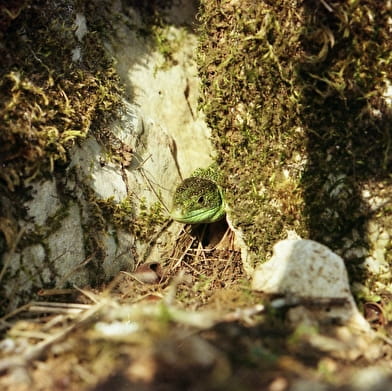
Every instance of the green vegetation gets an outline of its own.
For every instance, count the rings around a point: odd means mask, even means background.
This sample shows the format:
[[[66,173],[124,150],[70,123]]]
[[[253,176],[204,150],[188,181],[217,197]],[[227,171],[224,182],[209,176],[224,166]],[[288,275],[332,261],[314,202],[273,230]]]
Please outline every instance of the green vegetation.
[[[153,40],[153,44],[156,49],[163,57],[162,64],[154,71],[163,70],[167,70],[172,67],[178,64],[178,62],[175,58],[175,54],[178,50],[182,43],[182,41],[186,36],[187,33],[185,29],[177,30],[175,32],[167,26],[156,25],[152,27],[151,32],[151,36]]]
[[[112,61],[103,46],[103,36],[108,37],[112,29],[113,15],[108,12],[109,2],[100,2],[99,12],[96,3],[70,0],[42,1],[16,1],[11,4],[0,6],[0,53],[1,57],[0,80],[0,258],[6,250],[19,251],[28,246],[39,243],[46,247],[46,239],[61,226],[61,219],[68,214],[69,205],[75,201],[79,206],[82,217],[86,258],[89,262],[88,269],[96,268],[91,275],[97,276],[96,283],[102,282],[102,261],[106,255],[104,239],[111,226],[141,235],[150,233],[152,217],[157,215],[158,209],[154,204],[150,217],[147,209],[140,221],[135,222],[135,215],[128,198],[121,203],[116,203],[112,200],[99,200],[87,184],[79,182],[74,170],[69,168],[72,148],[88,136],[92,136],[104,147],[105,161],[114,161],[121,164],[123,168],[129,166],[133,151],[113,134],[109,125],[117,118],[124,92]],[[32,180],[51,179],[56,185],[62,206],[56,214],[47,220],[43,226],[25,227],[27,216],[24,203],[33,195],[29,186]],[[78,182],[78,195],[66,185],[70,182]],[[84,16],[86,25],[83,37],[78,30],[84,30]],[[49,259],[46,267],[51,267]],[[13,277],[5,274],[5,279]]]
[[[129,197],[119,203],[112,198],[103,200],[93,197],[89,203],[90,207],[95,204],[96,208],[96,217],[99,221],[99,216],[105,224],[105,227],[102,227],[103,230],[107,230],[106,224],[109,223],[116,227],[135,234],[138,239],[148,242],[153,234],[155,234],[158,228],[167,218],[164,214],[162,204],[158,201],[148,206],[146,204],[146,200],[142,199],[139,206],[140,212],[137,217],[135,215],[134,204],[131,198]]]
[[[291,301],[289,297],[271,301],[270,296],[252,291],[237,247],[224,222],[181,229],[172,243],[161,242],[167,252],[150,253],[150,244],[159,238],[155,227],[164,221],[161,204],[139,200],[140,215],[135,215],[134,188],[122,202],[99,198],[87,182],[93,179],[95,162],[90,162],[91,175],[81,175],[76,167],[67,167],[70,148],[91,132],[106,149],[100,161],[103,168],[107,162],[121,163],[122,172],[131,165],[133,154],[106,126],[118,104],[120,86],[108,60],[102,56],[100,41],[91,40],[93,54],[85,53],[79,63],[68,60],[76,43],[71,22],[83,1],[23,3],[5,13],[11,18],[5,25],[0,17],[0,32],[12,38],[3,48],[7,66],[1,77],[0,110],[8,125],[0,129],[0,151],[4,159],[0,182],[0,253],[11,247],[28,193],[28,180],[46,175],[55,181],[62,207],[40,227],[22,237],[18,248],[43,241],[60,226],[63,218],[78,205],[83,226],[85,258],[72,272],[82,266],[90,269],[92,289],[84,287],[77,298],[75,290],[43,289],[42,303],[34,302],[2,318],[1,330],[8,332],[0,357],[0,365],[6,389],[18,389],[30,380],[41,389],[73,388],[84,389],[190,389],[251,390],[255,388],[273,390],[310,388],[355,389],[361,379],[389,388],[390,340],[377,333],[351,330],[328,318],[317,327],[310,316],[304,324],[295,325],[304,310],[325,305],[317,300]],[[343,255],[352,272],[353,287],[367,318],[377,331],[389,333],[392,316],[391,293],[379,291],[380,276],[369,277],[361,284],[358,264],[373,248],[390,249],[390,243],[379,248],[370,237],[382,228],[391,231],[390,184],[390,111],[384,99],[387,78],[391,78],[390,7],[375,0],[319,1],[236,1],[214,2],[203,0],[199,65],[203,79],[203,106],[214,135],[219,164],[233,222],[242,229],[257,262],[269,257],[272,245],[290,229],[327,244]],[[146,249],[132,273],[121,273],[100,291],[94,288],[102,281],[102,260],[106,260],[105,240],[115,227],[133,233]],[[104,34],[111,20],[92,12],[98,3],[92,2],[85,6],[91,39],[96,31]],[[138,6],[155,22],[161,0],[149,1],[132,0],[126,3]],[[29,279],[52,281],[55,269],[44,275],[29,268]],[[170,48],[162,35],[157,48],[170,61]],[[134,248],[127,243],[121,256],[133,257]],[[36,18],[39,33],[34,36],[30,25]],[[25,50],[34,47],[30,66]],[[1,308],[6,308],[6,295],[1,295]],[[56,306],[49,297],[66,301]],[[144,29],[150,33],[155,27],[153,22]],[[161,25],[155,31],[167,31]]]
[[[0,7],[0,119],[0,257],[9,249],[19,251],[25,247],[39,243],[43,245],[48,257],[47,238],[61,226],[62,220],[68,213],[69,205],[76,197],[67,190],[65,170],[69,165],[71,148],[92,133],[104,146],[111,156],[127,153],[123,146],[112,142],[113,138],[106,125],[111,122],[121,104],[122,88],[112,63],[105,52],[102,41],[102,25],[94,6],[77,1],[15,1],[14,2]],[[25,203],[31,196],[30,181],[49,177],[57,184],[62,207],[41,226],[26,229],[26,216]],[[108,223],[102,222],[103,211],[91,210],[96,213],[89,217],[89,221],[100,222],[92,227],[85,227],[85,245],[87,256],[93,255],[100,261],[104,256],[101,232]],[[78,29],[83,30],[83,19],[80,15],[86,16],[86,30],[84,36],[78,35]],[[5,279],[13,277],[9,267],[6,271]],[[1,308],[8,308],[5,298]],[[53,267],[48,259],[45,267]]]
[[[0,177],[2,184],[12,191],[26,179],[31,179],[46,172],[53,172],[55,165],[67,163],[69,148],[79,140],[85,138],[89,131],[100,125],[119,103],[120,89],[117,77],[92,26],[83,39],[86,50],[82,50],[80,60],[73,59],[74,50],[80,46],[75,34],[75,13],[85,11],[75,3],[60,2],[35,2],[20,4],[15,18],[9,21],[9,25],[0,32],[3,45],[1,49],[2,63],[0,74],[0,151],[2,167]]]
[[[112,63],[103,46],[102,37],[110,37],[114,15],[109,11],[110,2],[101,2],[98,13],[94,3],[62,0],[40,2],[31,0],[27,2],[16,2],[8,8],[1,6],[0,19],[0,33],[2,64],[0,71],[0,161],[2,168],[0,172],[0,189],[5,196],[23,203],[28,196],[26,189],[30,181],[44,177],[55,177],[65,169],[69,163],[71,147],[92,134],[105,149],[105,161],[116,161],[127,167],[132,159],[133,151],[113,134],[109,126],[120,109],[123,89]],[[154,228],[150,225],[157,220],[162,221],[160,206],[152,205],[150,212],[143,204],[140,221],[135,222],[130,199],[118,205],[112,200],[97,200],[88,188],[83,188],[84,195],[88,201],[92,227],[85,227],[90,234],[86,241],[87,253],[93,252],[102,245],[99,238],[109,222],[115,226],[133,232],[144,239]],[[156,8],[148,5],[140,7],[142,18],[149,22],[145,25],[150,31],[138,32],[151,35],[151,41],[164,56],[164,66],[173,62],[171,55],[179,38],[168,39],[168,30]],[[7,226],[15,219],[23,217],[23,211],[13,207],[6,211],[0,204],[0,216],[7,216],[0,220],[1,251],[9,247],[18,230],[13,226],[12,236]],[[86,17],[87,31],[80,42],[78,38],[76,21],[78,13]],[[64,203],[74,195],[62,193]],[[19,244],[30,242],[31,235],[22,240]],[[78,51],[81,57],[74,56]]]
[[[360,192],[366,186],[374,196],[387,200],[391,191],[391,109],[387,107],[383,96],[392,77],[392,43],[390,39],[390,4],[373,0],[332,2],[288,1],[271,1],[224,2],[218,8],[214,2],[202,1],[199,64],[203,87],[202,107],[213,132],[213,137],[218,154],[218,161],[223,173],[232,222],[244,231],[246,241],[258,261],[267,259],[275,242],[286,237],[286,230],[294,230],[303,237],[318,240],[343,255],[355,280],[364,277],[357,266],[372,250],[367,235],[367,223],[371,218],[387,231],[392,229],[392,218],[387,201],[372,211]],[[357,248],[366,249],[360,253]]]

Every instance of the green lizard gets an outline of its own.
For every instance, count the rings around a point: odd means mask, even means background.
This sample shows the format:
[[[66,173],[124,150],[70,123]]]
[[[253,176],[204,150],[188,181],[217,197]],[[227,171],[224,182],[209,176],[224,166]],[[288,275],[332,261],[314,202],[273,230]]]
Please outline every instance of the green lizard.
[[[212,223],[221,220],[225,215],[225,211],[226,205],[222,188],[217,184],[218,176],[217,171],[212,167],[205,169],[198,169],[193,172],[191,176],[183,181],[177,188],[173,196],[173,205],[171,213],[171,217],[178,222],[190,224],[207,223]]]

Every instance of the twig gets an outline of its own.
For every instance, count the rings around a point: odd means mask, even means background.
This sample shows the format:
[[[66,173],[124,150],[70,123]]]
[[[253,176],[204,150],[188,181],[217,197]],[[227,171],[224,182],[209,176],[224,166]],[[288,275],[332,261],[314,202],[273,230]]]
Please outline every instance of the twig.
[[[90,304],[67,303],[45,302],[34,302],[29,305],[28,310],[29,312],[42,313],[53,313],[72,314],[76,314],[81,312],[92,307]]]
[[[333,10],[331,6],[324,0],[320,0],[320,1],[329,12],[333,12]]]
[[[41,289],[36,293],[40,296],[51,296],[62,295],[66,295],[70,294],[75,293],[75,289],[66,289],[54,288],[52,289]]]
[[[98,303],[102,300],[97,295],[90,291],[88,291],[84,289],[80,288],[75,285],[74,284],[74,288],[78,290],[80,292],[85,296],[90,299],[93,303]]]
[[[265,312],[266,308],[263,304],[257,304],[253,306],[245,308],[239,308],[235,310],[232,312],[228,313],[222,317],[222,320],[226,322],[232,322],[242,320],[250,321],[250,317],[257,315],[263,312]]]
[[[172,268],[172,269],[176,269],[181,263],[184,258],[188,253],[188,252],[191,248],[191,247],[196,239],[194,238],[193,237],[190,243],[183,252],[181,256],[178,259],[176,263]]]
[[[145,284],[144,282],[139,279],[132,273],[131,273],[124,271],[120,271],[120,273],[125,274],[125,275],[130,277],[139,283],[143,285]]]
[[[53,345],[60,342],[75,330],[90,321],[95,320],[97,315],[107,303],[103,301],[85,311],[77,322],[58,333],[49,337],[43,341],[28,349],[23,355],[19,354],[0,360],[0,373],[14,369],[27,367],[32,361],[39,358]]]

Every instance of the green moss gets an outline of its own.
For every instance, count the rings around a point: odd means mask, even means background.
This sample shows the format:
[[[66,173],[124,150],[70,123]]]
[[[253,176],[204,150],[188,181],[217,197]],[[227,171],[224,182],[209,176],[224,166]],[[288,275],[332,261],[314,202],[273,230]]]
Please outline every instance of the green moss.
[[[0,73],[0,162],[2,166],[0,173],[0,189],[6,198],[14,200],[11,210],[0,210],[0,215],[11,215],[16,219],[24,219],[24,211],[20,206],[29,197],[28,182],[41,177],[54,177],[58,183],[64,205],[74,198],[72,194],[68,194],[61,179],[70,160],[70,149],[89,135],[94,135],[114,161],[121,159],[125,167],[131,158],[129,149],[108,130],[121,105],[121,99],[123,91],[111,60],[107,55],[102,42],[102,35],[111,29],[109,21],[104,27],[103,21],[108,3],[101,1],[98,13],[95,5],[74,0],[44,1],[25,1],[5,24],[0,23],[0,54],[2,58]],[[95,211],[94,220],[97,229],[85,231],[92,234],[86,240],[87,253],[91,254],[102,248],[99,231],[107,225],[102,220],[102,213]],[[63,216],[59,213],[53,218],[57,221],[48,221],[47,227],[39,228],[23,237],[19,247],[35,241],[41,242],[49,230],[54,230]],[[77,12],[85,15],[88,31],[80,43],[75,34],[75,23]],[[72,59],[76,48],[80,49],[81,56],[79,60]]]
[[[89,253],[100,246],[100,242],[103,234],[108,231],[109,224],[124,231],[134,234],[139,240],[148,242],[154,234],[158,231],[161,224],[167,219],[164,215],[161,203],[157,202],[147,206],[145,200],[141,200],[140,211],[137,217],[134,210],[134,204],[131,198],[127,198],[120,202],[116,202],[112,197],[104,200],[97,198],[90,190],[86,189],[88,196],[89,221],[84,230],[89,233],[86,238],[87,242],[86,244]]]
[[[33,1],[27,6],[21,6],[18,14],[1,36],[2,44],[1,48],[2,64],[0,73],[0,150],[2,167],[0,179],[11,192],[24,181],[46,172],[53,172],[56,164],[68,163],[68,151],[77,141],[86,137],[90,130],[102,123],[119,103],[121,90],[117,77],[98,37],[94,30],[94,25],[89,25],[89,31],[83,39],[83,46],[79,43],[74,33],[74,23],[76,12],[84,12],[83,6],[72,1],[38,2]],[[72,61],[73,50],[79,46],[83,47],[81,61]]]
[[[19,251],[29,246],[39,243],[43,245],[45,241],[50,235],[56,231],[61,228],[62,221],[69,215],[69,209],[70,205],[69,201],[61,206],[56,212],[53,216],[48,217],[42,226],[35,225],[33,229],[28,231],[24,233],[18,245],[18,249]]]
[[[205,2],[203,6],[202,34],[199,61],[203,85],[203,106],[213,133],[215,144],[219,153],[218,160],[225,177],[224,183],[231,215],[236,225],[244,230],[249,248],[263,258],[268,255],[274,242],[286,234],[284,228],[294,229],[303,234],[306,226],[298,217],[302,213],[303,205],[299,183],[301,176],[301,161],[297,160],[298,152],[304,149],[300,137],[292,137],[299,132],[300,121],[296,117],[296,99],[291,99],[295,74],[291,61],[298,51],[299,43],[295,41],[295,31],[292,26],[279,24],[288,20],[292,10],[285,7],[273,6],[251,2],[241,5],[241,12],[237,12],[234,5],[227,4],[220,10],[212,4]],[[230,24],[225,18],[230,13]],[[280,15],[273,11],[280,9]]]
[[[134,222],[133,231],[137,236],[141,240],[147,242],[151,239],[154,234],[158,231],[160,225],[162,225],[167,219],[164,214],[162,204],[158,201],[147,207],[145,199],[141,199],[140,212],[137,218]]]
[[[116,227],[121,228],[127,231],[131,231],[132,224],[134,215],[131,201],[128,197],[119,203],[115,201],[112,197],[104,200],[96,198],[93,202],[90,198],[89,205],[92,202],[96,204],[105,222],[109,222]]]
[[[389,37],[390,5],[373,0],[319,3],[298,1],[224,2],[218,8],[214,2],[202,1],[199,56],[199,67],[202,80],[202,107],[212,130],[232,220],[245,234],[246,241],[258,261],[268,259],[274,242],[285,237],[287,230],[294,230],[303,237],[318,240],[344,255],[354,279],[366,278],[357,266],[365,256],[344,250],[344,244],[350,241],[353,247],[369,248],[366,231],[367,221],[377,218],[387,231],[392,226],[392,217],[385,204],[373,213],[362,197],[361,190],[365,184],[371,186],[376,196],[381,190],[391,192],[391,110],[385,104],[386,81],[392,79],[392,43]]]
[[[155,72],[159,70],[167,70],[174,66],[178,64],[175,54],[180,48],[188,34],[184,28],[178,28],[174,30],[169,26],[163,24],[159,25],[152,26],[151,32],[151,36],[155,50],[159,52],[163,56],[163,61],[159,64],[155,70]]]

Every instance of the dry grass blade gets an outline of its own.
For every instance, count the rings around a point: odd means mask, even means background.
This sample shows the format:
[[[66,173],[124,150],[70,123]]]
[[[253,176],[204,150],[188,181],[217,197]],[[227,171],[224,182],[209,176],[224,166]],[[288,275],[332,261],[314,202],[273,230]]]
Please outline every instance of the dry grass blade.
[[[88,304],[71,303],[67,303],[45,302],[31,302],[27,308],[28,312],[43,313],[73,314],[77,314],[92,307]]]
[[[79,318],[72,325],[49,337],[35,345],[29,348],[22,354],[16,354],[13,356],[0,360],[0,373],[17,368],[26,367],[34,360],[39,358],[52,346],[65,338],[78,328],[90,321],[95,320],[98,315],[107,302],[103,301],[95,305],[84,311]]]

